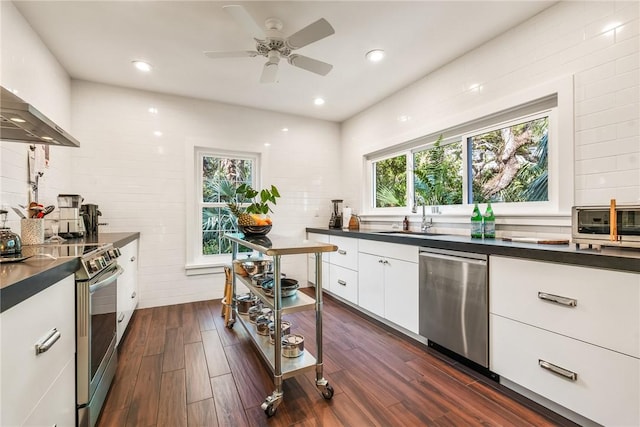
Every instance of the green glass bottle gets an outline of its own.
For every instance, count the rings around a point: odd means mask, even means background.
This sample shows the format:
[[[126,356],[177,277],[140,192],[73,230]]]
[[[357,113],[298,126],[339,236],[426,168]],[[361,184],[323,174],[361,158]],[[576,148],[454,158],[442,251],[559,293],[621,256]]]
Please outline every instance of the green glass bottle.
[[[480,212],[477,201],[475,203],[473,211],[471,218],[471,238],[483,238],[483,218]]]
[[[488,202],[487,208],[483,217],[484,227],[484,238],[495,238],[495,216],[493,210],[491,206],[491,202]]]

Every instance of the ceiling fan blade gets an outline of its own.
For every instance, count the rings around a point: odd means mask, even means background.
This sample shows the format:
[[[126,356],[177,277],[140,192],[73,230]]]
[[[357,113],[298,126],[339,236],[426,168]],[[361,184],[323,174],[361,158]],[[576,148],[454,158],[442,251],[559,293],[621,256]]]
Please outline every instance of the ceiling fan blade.
[[[262,74],[260,80],[261,83],[275,83],[277,80],[278,63],[268,62],[264,65]]]
[[[300,30],[286,39],[286,45],[292,49],[298,49],[335,33],[335,31],[331,25],[323,18],[322,18]]]
[[[259,25],[243,6],[239,5],[227,5],[222,8],[233,17],[232,18],[252,36],[252,38],[263,40],[266,38],[263,27]]]
[[[331,71],[333,67],[332,65],[324,62],[307,57],[302,55],[293,54],[288,57],[289,63],[294,66],[304,69],[323,76],[327,75]]]
[[[204,54],[206,56],[213,59],[222,58],[229,58],[250,57],[254,57],[258,55],[258,52],[254,51],[205,51]]]

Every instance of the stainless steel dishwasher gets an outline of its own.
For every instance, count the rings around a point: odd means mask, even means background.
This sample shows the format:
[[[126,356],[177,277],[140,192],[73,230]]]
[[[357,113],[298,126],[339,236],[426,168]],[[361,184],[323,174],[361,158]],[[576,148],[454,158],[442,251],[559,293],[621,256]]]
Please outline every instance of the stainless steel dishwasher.
[[[484,368],[488,368],[488,290],[487,255],[429,248],[421,248],[419,260],[419,334],[442,347],[478,364]]]

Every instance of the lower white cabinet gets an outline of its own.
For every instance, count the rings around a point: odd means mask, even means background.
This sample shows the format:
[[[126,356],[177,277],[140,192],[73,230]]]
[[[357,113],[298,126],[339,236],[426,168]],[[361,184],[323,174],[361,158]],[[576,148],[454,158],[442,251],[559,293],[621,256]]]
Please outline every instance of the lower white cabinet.
[[[329,289],[331,293],[352,303],[358,304],[358,272],[353,270],[336,265],[330,263],[329,268]]]
[[[359,306],[396,324],[414,333],[418,333],[418,265],[417,261],[418,253],[417,247],[408,245],[402,245],[364,240],[359,240],[359,269],[358,302]]]
[[[73,274],[34,295],[21,303],[7,310],[0,315],[1,334],[1,355],[0,374],[1,379],[0,426],[42,425],[47,426],[71,426],[75,424],[75,280]],[[36,352],[36,345],[40,346],[40,352]]]
[[[609,426],[640,426],[640,359],[632,357],[551,332],[500,316],[492,314],[490,318],[490,334],[491,338],[490,360],[491,370],[515,383],[549,399],[577,413],[598,423]]]
[[[118,259],[119,265],[124,269],[124,273],[118,278],[117,289],[117,310],[118,314],[117,319],[117,344],[119,343],[138,304],[138,241],[137,239],[120,248],[122,254]]]

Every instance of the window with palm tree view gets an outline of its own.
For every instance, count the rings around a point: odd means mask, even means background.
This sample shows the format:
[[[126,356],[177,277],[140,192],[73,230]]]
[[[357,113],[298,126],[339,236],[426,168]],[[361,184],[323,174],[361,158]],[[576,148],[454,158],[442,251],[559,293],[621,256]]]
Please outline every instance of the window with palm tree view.
[[[201,177],[202,247],[202,255],[215,255],[231,253],[231,244],[228,239],[223,238],[224,232],[237,232],[237,226],[235,218],[230,212],[227,203],[234,202],[240,205],[249,205],[250,201],[240,200],[235,188],[244,183],[254,185],[253,179],[256,175],[256,158],[236,156],[231,157],[203,154],[201,158],[202,173]]]
[[[535,118],[519,119],[510,123],[468,132],[444,139],[442,135],[435,141],[425,143],[428,139],[424,138],[417,141],[414,147],[396,153],[391,157],[371,161],[375,199],[373,208],[406,207],[408,202],[437,206],[479,202],[527,202],[548,201],[548,140],[549,116],[538,114]],[[407,179],[407,171],[412,171],[412,176]]]

